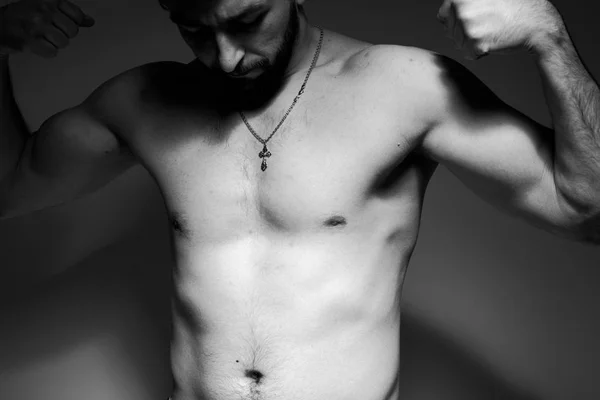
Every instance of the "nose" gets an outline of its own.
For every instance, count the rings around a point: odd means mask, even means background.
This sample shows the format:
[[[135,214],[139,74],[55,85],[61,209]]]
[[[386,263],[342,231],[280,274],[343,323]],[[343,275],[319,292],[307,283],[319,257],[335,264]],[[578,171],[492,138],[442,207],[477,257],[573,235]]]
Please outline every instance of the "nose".
[[[227,73],[234,71],[236,67],[243,57],[244,53],[243,49],[236,43],[225,33],[219,31],[216,35],[217,54],[220,66],[223,71]]]

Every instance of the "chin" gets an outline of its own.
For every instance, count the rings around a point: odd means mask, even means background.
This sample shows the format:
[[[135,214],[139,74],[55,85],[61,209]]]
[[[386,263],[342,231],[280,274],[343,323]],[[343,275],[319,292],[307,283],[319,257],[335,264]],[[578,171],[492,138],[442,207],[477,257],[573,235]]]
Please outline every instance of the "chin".
[[[247,76],[236,78],[227,77],[228,84],[233,88],[240,92],[251,94],[252,92],[265,91],[269,91],[277,82],[276,77],[265,71],[260,71],[257,73],[252,73]]]

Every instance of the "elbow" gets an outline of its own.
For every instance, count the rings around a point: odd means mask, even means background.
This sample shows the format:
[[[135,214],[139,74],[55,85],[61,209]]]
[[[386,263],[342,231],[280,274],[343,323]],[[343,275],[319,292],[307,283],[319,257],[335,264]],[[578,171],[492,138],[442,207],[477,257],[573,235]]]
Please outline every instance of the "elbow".
[[[575,218],[572,219],[573,221],[569,230],[570,232],[570,236],[576,241],[592,245],[600,245],[600,210],[593,213],[589,212],[585,214],[580,214]]]
[[[566,225],[569,234],[573,239],[590,244],[600,245],[600,188],[589,185],[572,185],[569,190],[562,191],[559,202],[568,222]]]

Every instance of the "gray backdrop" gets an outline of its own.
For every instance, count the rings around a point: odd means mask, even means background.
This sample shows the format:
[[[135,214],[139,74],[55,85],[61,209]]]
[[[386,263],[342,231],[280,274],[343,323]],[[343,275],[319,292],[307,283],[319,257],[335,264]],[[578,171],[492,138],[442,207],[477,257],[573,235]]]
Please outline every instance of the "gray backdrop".
[[[428,190],[420,239],[405,283],[403,331],[403,395],[408,399],[600,399],[597,382],[600,332],[599,249],[559,239],[504,215],[472,194],[444,168],[439,168]],[[34,400],[165,399],[171,385],[168,359],[170,256],[167,221],[160,194],[147,173],[138,167],[94,194],[71,204],[0,222],[0,398]],[[191,54],[155,0],[88,0],[77,2],[96,18],[96,27],[84,31],[57,59],[47,60],[28,55],[13,57],[11,64],[17,100],[32,131],[49,116],[84,99],[100,83],[126,69],[155,60],[191,60]],[[364,1],[310,0],[306,7],[311,22],[373,43],[391,43],[428,48],[456,58],[471,69],[505,101],[544,124],[551,123],[534,62],[525,54],[490,57],[474,63],[461,58],[435,18],[441,0]],[[593,73],[600,77],[600,59],[594,45],[600,31],[589,2],[557,0],[556,4],[563,15],[584,61]]]

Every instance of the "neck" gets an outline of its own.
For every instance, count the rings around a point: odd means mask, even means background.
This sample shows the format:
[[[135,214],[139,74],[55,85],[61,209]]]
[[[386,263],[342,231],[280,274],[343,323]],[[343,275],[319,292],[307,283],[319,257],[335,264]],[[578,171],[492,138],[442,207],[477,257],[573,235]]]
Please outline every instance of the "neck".
[[[267,82],[258,93],[254,90],[239,93],[235,96],[240,102],[234,106],[241,111],[247,112],[260,110],[270,106],[276,99],[279,93],[286,88],[291,81],[291,77],[303,76],[309,69],[315,53],[320,34],[319,30],[309,25],[304,15],[300,14],[299,17],[296,37],[294,41],[291,45],[291,54],[285,70],[281,71],[273,78],[271,82]],[[228,95],[228,101],[231,101]]]
[[[309,68],[311,62],[315,51],[319,36],[319,33],[317,29],[309,24],[305,16],[301,12],[299,15],[299,21],[298,34],[293,49],[291,59],[284,75],[285,79],[295,74],[300,71],[304,71]]]

